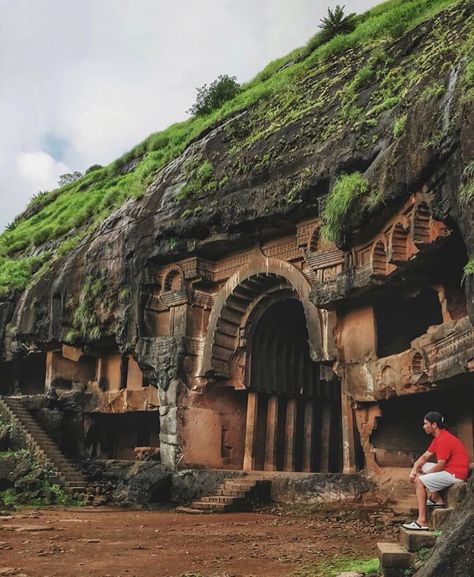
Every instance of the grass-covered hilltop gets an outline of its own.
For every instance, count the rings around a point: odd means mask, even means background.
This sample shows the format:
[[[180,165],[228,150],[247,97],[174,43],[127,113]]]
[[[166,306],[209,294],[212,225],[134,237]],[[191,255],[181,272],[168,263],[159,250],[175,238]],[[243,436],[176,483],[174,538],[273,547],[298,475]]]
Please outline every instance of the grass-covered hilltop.
[[[11,223],[0,237],[0,300],[13,303],[25,288],[34,287],[36,303],[49,291],[61,292],[71,312],[69,339],[99,338],[98,324],[80,320],[77,313],[78,299],[71,294],[82,290],[93,295],[87,302],[105,301],[108,290],[114,301],[102,307],[101,317],[112,333],[120,303],[125,302],[145,258],[165,262],[175,255],[198,252],[207,244],[218,243],[219,235],[254,238],[279,218],[288,223],[317,213],[318,198],[330,193],[323,212],[325,237],[340,244],[350,242],[350,235],[371,215],[386,209],[394,199],[411,193],[432,173],[439,184],[438,218],[455,219],[471,252],[470,218],[474,196],[473,102],[474,90],[474,3],[470,0],[390,0],[357,17],[354,31],[327,40],[320,31],[303,47],[270,64],[222,107],[204,116],[196,116],[153,135],[108,166],[90,170],[78,181],[32,198],[28,208]],[[36,333],[41,327],[36,318],[26,335]]]

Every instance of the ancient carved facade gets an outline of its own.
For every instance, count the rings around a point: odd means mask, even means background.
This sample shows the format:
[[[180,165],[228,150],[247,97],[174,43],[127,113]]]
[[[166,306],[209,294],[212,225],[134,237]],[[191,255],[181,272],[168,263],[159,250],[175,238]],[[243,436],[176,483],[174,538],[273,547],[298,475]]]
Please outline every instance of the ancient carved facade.
[[[423,189],[369,228],[358,232],[347,251],[323,240],[320,234],[321,222],[316,216],[296,224],[282,236],[229,248],[205,256],[193,256],[165,264],[150,259],[135,299],[138,330],[135,349],[126,353],[63,345],[44,354],[30,354],[21,368],[10,366],[10,390],[32,393],[81,392],[85,422],[83,434],[90,455],[133,458],[133,448],[159,444],[163,462],[172,467],[200,467],[278,471],[382,471],[385,467],[408,466],[414,454],[423,449],[425,441],[420,433],[420,420],[427,409],[443,408],[456,431],[473,452],[473,411],[468,385],[474,365],[474,332],[467,315],[462,285],[462,268],[467,258],[459,233],[431,216],[431,192]]]

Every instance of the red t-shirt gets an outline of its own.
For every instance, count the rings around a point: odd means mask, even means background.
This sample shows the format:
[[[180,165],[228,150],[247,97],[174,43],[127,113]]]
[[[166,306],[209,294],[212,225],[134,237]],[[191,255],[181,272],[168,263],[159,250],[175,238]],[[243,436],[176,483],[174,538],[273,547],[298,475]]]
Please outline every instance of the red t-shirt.
[[[459,439],[448,431],[443,428],[438,436],[434,438],[428,449],[429,452],[435,454],[438,461],[445,460],[444,470],[452,474],[458,479],[466,481],[469,473],[469,457],[465,448]]]

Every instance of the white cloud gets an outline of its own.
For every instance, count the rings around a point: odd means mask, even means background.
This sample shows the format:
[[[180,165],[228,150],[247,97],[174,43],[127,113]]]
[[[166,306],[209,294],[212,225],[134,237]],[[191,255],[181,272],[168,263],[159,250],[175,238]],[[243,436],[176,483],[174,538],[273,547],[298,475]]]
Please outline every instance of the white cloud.
[[[83,171],[93,163],[107,164],[150,134],[186,117],[186,112],[195,100],[195,87],[211,82],[220,74],[236,75],[240,81],[249,80],[270,61],[305,43],[315,31],[328,5],[334,6],[338,0],[320,3],[314,0],[238,0],[99,0],[84,0],[74,3],[61,0],[0,0],[0,225],[0,229],[24,208],[29,198],[41,189],[54,187],[59,173],[77,170]],[[346,11],[361,11],[374,4],[376,0],[346,0]]]
[[[20,153],[17,158],[17,165],[19,173],[22,177],[30,183],[34,190],[49,190],[57,185],[58,177],[62,174],[69,172],[70,170],[64,163],[55,161],[53,157],[47,153],[42,151],[28,152]]]

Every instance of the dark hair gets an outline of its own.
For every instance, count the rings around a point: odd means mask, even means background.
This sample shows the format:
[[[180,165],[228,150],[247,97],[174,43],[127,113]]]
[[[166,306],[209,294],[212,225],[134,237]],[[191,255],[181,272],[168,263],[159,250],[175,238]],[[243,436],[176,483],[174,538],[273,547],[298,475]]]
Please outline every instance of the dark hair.
[[[444,420],[444,417],[438,412],[434,411],[430,411],[425,415],[424,419],[428,421],[433,424],[436,423],[439,428],[441,429],[445,429],[446,427]]]

